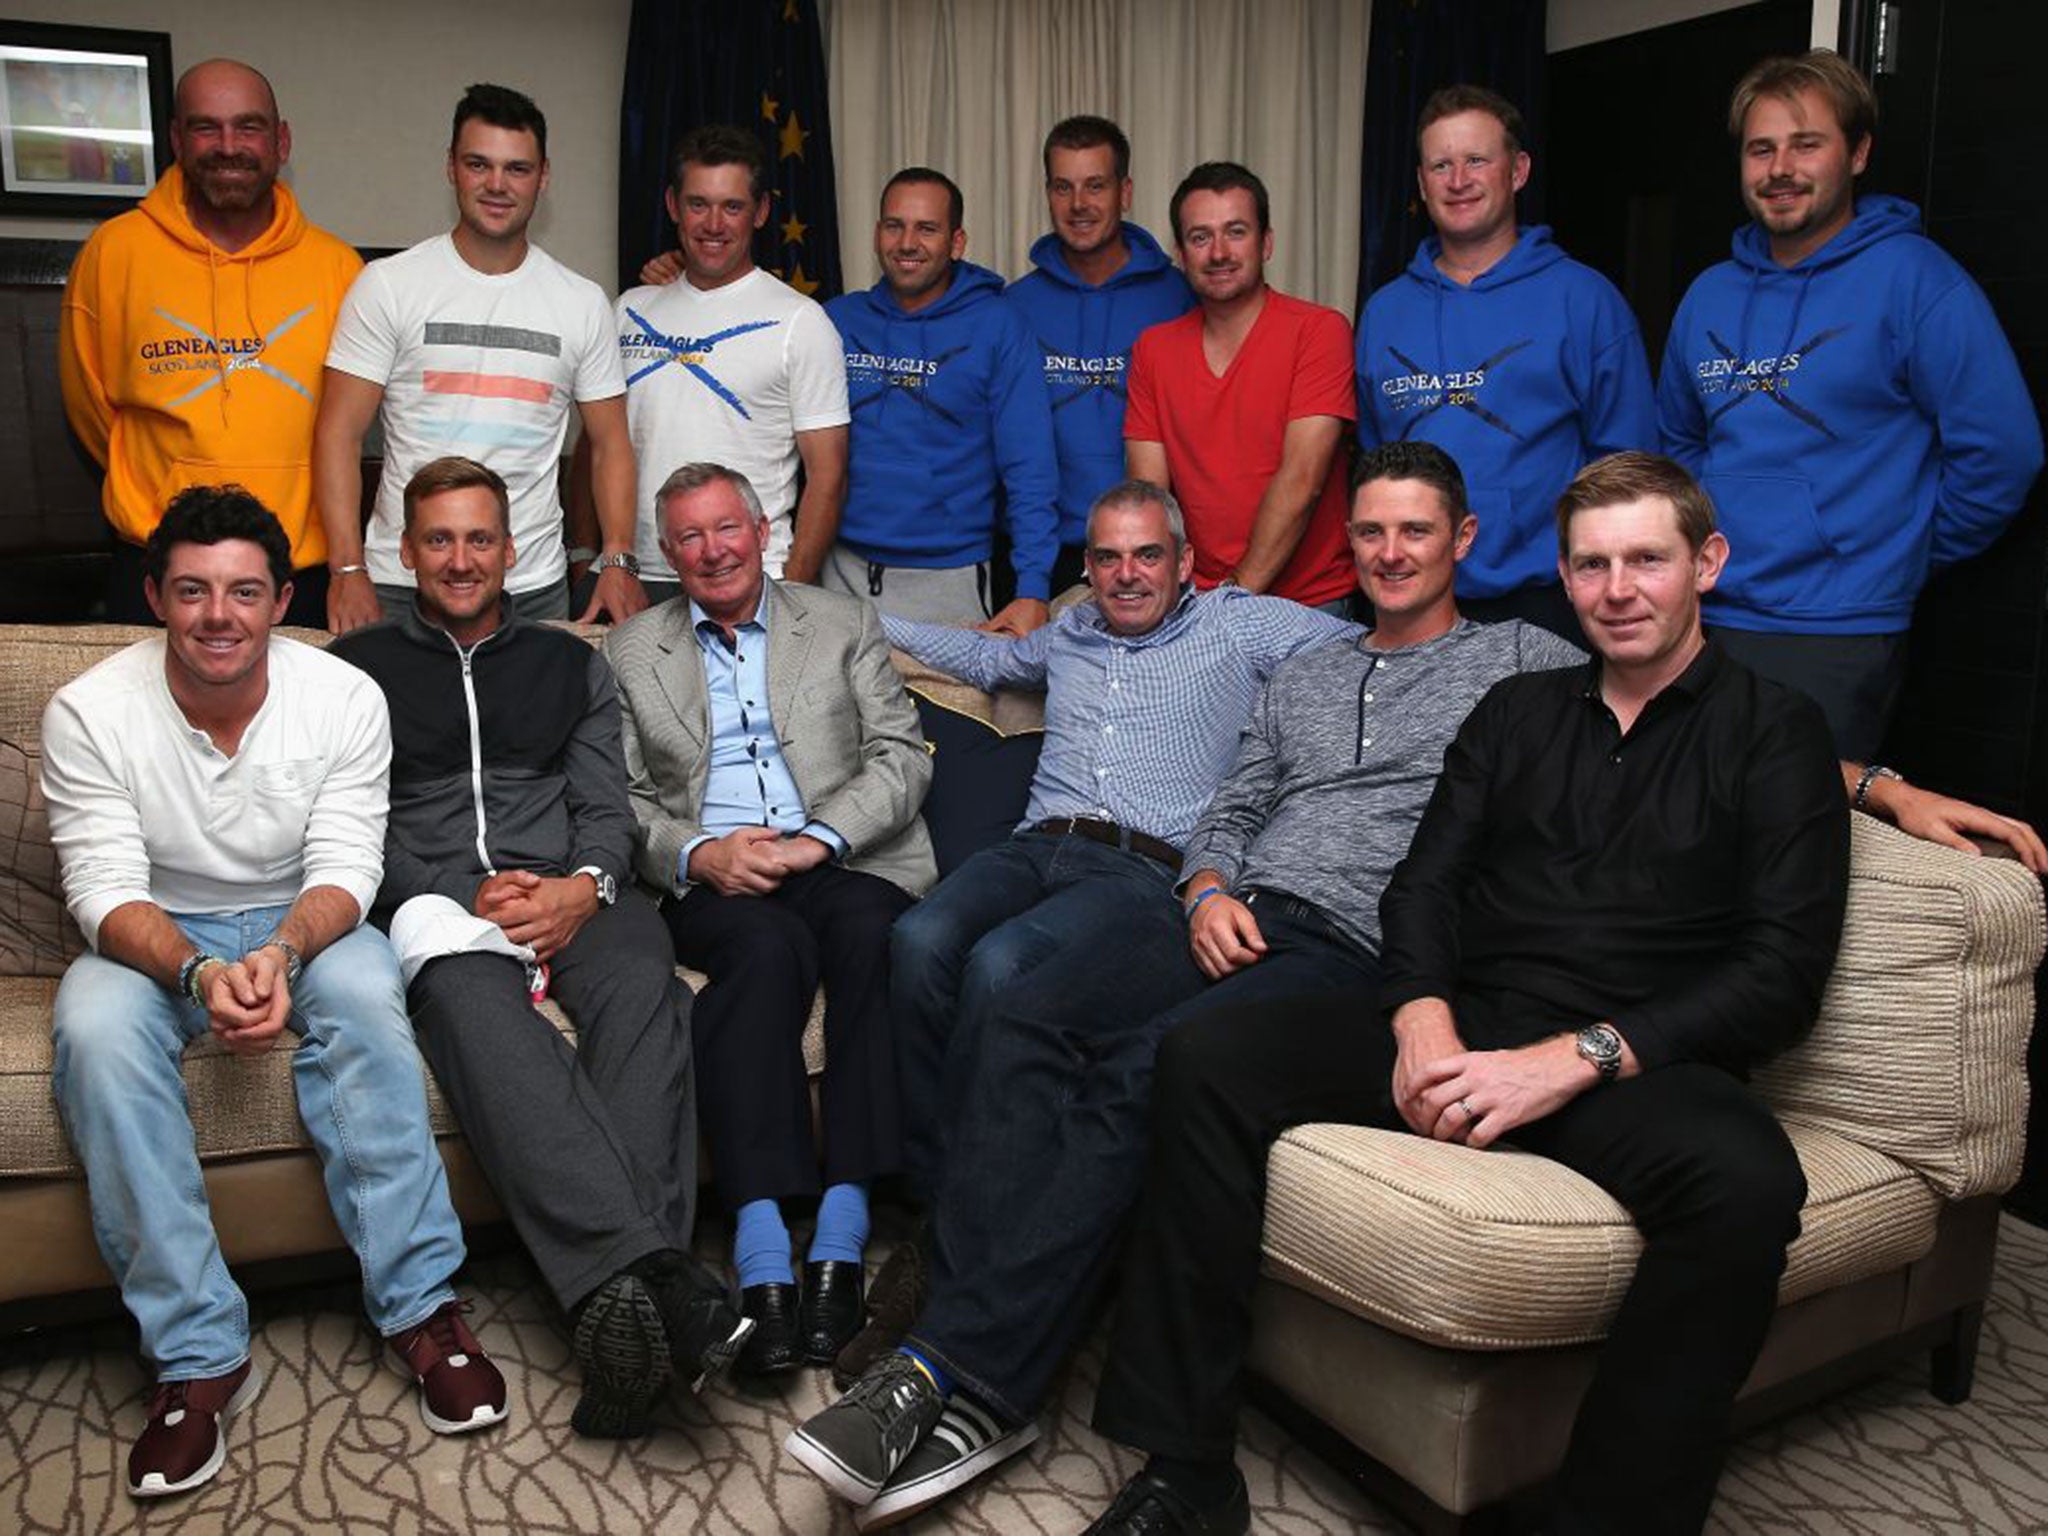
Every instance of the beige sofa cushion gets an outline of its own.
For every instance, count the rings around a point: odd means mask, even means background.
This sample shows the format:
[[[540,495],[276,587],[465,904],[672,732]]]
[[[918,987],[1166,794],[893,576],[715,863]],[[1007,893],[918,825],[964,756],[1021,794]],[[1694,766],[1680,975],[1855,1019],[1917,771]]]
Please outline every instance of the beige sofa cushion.
[[[2014,861],[1974,856],[1919,841],[1867,816],[1853,816],[1852,877],[1842,947],[1816,1027],[1803,1043],[1757,1070],[1755,1085],[1785,1120],[1820,1123],[1915,1169],[1950,1198],[2009,1189],[2021,1168],[2028,1087],[2024,1061],[2033,1015],[2033,975],[2048,935],[2040,881]]]
[[[49,836],[47,812],[40,783],[40,750],[0,737],[0,975],[60,977],[68,963],[85,948],[84,939],[64,905],[58,864]]]
[[[1547,1159],[1514,1150],[1479,1151],[1396,1132],[1316,1124],[1291,1131],[1272,1152],[1264,1245],[1267,1272],[1409,1337],[1454,1348],[1499,1349],[1578,1343],[1603,1337],[1634,1271],[1641,1243],[1627,1213],[1593,1183]],[[1898,1266],[1929,1250],[1940,1201],[1923,1179],[1885,1156],[1808,1124],[1788,1128],[1810,1185],[1802,1233],[1791,1249],[1780,1296],[1787,1301]]]
[[[58,980],[0,976],[0,1176],[81,1175],[82,1171],[62,1130],[52,1095],[53,1056],[50,1023]],[[298,1116],[290,1064],[294,1038],[288,1032],[261,1058],[238,1057],[208,1038],[186,1049],[181,1064],[201,1159],[311,1147]],[[460,1129],[429,1072],[426,1079],[431,1125],[436,1135],[458,1135]],[[822,1069],[822,992],[807,1025],[804,1043],[806,1066],[813,1075]],[[553,1002],[543,1005],[543,1013],[572,1041],[575,1033]],[[706,983],[701,973],[678,970],[694,989]]]

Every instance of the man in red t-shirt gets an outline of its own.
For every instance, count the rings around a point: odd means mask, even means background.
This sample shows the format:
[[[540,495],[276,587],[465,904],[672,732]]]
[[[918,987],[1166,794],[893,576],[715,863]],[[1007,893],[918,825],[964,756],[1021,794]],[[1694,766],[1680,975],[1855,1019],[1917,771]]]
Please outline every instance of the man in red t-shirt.
[[[1142,332],[1132,352],[1124,430],[1128,474],[1169,487],[1181,502],[1196,555],[1195,582],[1201,589],[1229,583],[1314,605],[1343,606],[1355,584],[1345,533],[1346,500],[1338,448],[1356,414],[1349,325],[1340,313],[1270,289],[1262,275],[1273,246],[1267,190],[1255,174],[1234,162],[1208,162],[1190,172],[1174,193],[1169,212],[1182,266],[1199,308]]]

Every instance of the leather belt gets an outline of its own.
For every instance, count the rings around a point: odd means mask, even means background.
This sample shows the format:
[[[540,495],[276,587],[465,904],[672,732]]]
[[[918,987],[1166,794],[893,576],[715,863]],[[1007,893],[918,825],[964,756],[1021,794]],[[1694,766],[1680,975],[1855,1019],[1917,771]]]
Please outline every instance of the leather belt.
[[[1079,836],[1109,846],[1128,850],[1162,863],[1177,872],[1182,862],[1181,852],[1170,844],[1147,834],[1109,821],[1076,817],[1059,817],[1044,820],[1033,826],[1033,831],[1059,836]]]

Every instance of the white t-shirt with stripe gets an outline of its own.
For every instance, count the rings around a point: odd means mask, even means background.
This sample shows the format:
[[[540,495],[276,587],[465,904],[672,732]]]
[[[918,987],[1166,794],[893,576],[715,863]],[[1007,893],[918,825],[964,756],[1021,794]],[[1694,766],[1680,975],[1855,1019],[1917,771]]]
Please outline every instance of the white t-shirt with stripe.
[[[463,260],[448,233],[367,266],[347,293],[331,343],[327,366],[383,386],[384,467],[365,544],[370,577],[380,584],[413,585],[399,558],[403,487],[422,464],[455,453],[486,463],[506,480],[518,561],[506,584],[516,593],[548,587],[566,574],[558,468],[573,404],[617,397],[626,391],[609,303],[601,289],[531,245],[520,267],[508,274],[481,274]]]

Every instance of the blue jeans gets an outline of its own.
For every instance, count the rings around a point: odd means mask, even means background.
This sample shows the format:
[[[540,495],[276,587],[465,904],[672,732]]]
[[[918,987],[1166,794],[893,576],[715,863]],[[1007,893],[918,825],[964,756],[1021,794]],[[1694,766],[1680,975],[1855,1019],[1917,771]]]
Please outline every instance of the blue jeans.
[[[54,1009],[55,1095],[68,1135],[86,1169],[95,1237],[162,1380],[196,1379],[230,1372],[248,1356],[247,1302],[228,1274],[212,1225],[179,1064],[185,1046],[209,1032],[206,1012],[129,967],[88,952],[65,972]],[[333,1215],[362,1267],[365,1308],[380,1333],[391,1336],[423,1320],[454,1295],[447,1282],[466,1254],[428,1122],[420,1062],[413,1044],[396,959],[383,935],[365,925],[344,936],[307,963],[287,1025],[301,1039],[291,1062],[301,1117],[319,1155]],[[213,953],[237,957],[266,942],[289,908],[278,906],[227,914],[172,916],[192,942]]]
[[[963,1064],[969,1113],[956,1127],[932,1220],[932,1290],[909,1338],[980,1401],[1014,1424],[1037,1416],[1058,1370],[1089,1324],[1143,1179],[1153,1064],[1160,1041],[1184,1024],[1216,1009],[1340,988],[1372,989],[1376,979],[1375,959],[1320,924],[1258,901],[1253,910],[1270,949],[1258,963],[1206,986],[1192,964],[1177,900],[1170,909],[1181,965],[1165,967],[1130,951],[1131,913],[1119,913],[1106,958],[1140,989],[1142,998],[1087,1014],[1014,1012],[981,1035],[974,1060]]]

